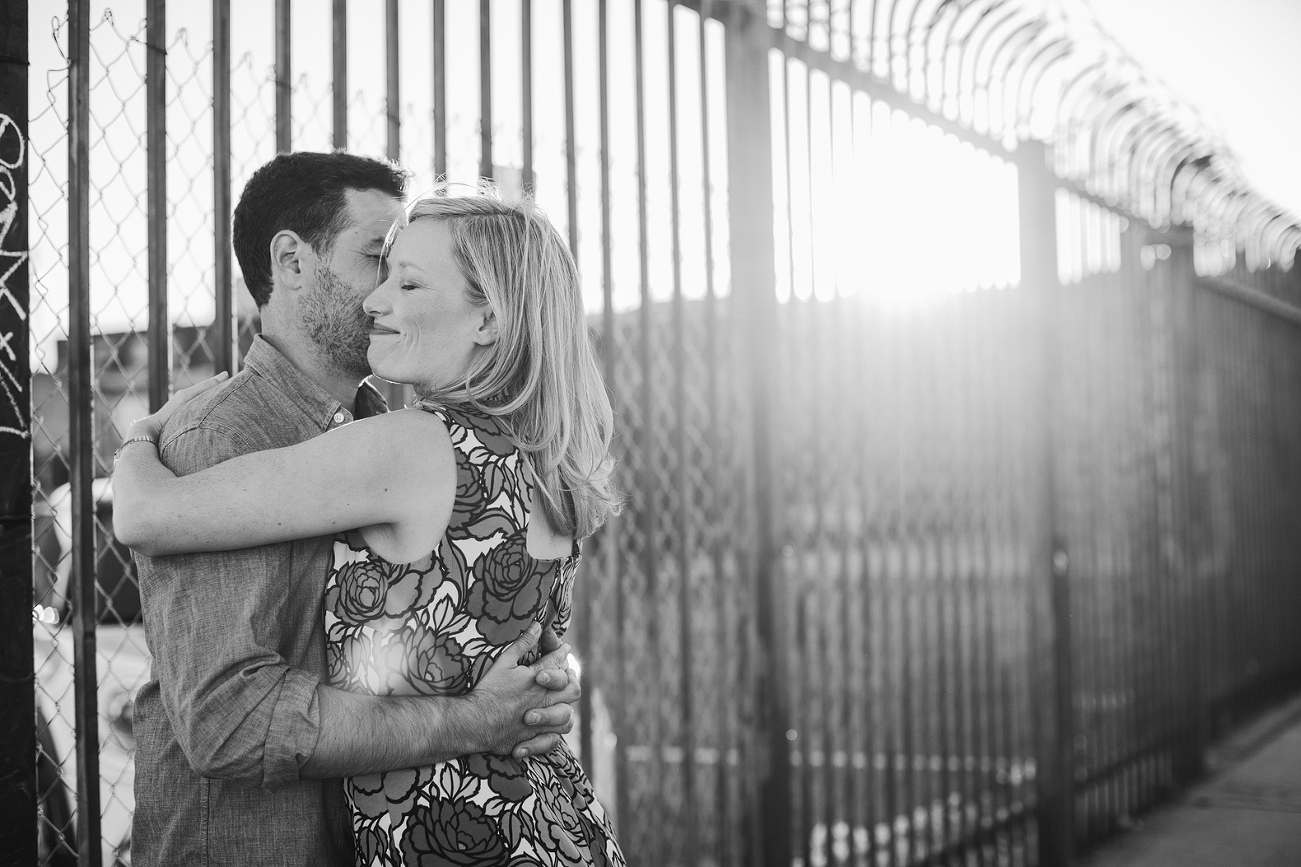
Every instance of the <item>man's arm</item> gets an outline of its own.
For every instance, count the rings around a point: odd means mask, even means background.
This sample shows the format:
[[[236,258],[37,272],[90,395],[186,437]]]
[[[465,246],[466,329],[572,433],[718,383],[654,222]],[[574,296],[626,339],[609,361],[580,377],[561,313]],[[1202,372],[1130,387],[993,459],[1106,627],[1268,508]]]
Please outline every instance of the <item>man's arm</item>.
[[[572,726],[572,702],[578,700],[579,686],[560,665],[569,653],[565,644],[531,666],[518,663],[537,642],[540,630],[535,624],[504,652],[472,692],[463,697],[386,697],[380,700],[323,686],[317,690],[320,719],[319,736],[313,753],[302,765],[302,777],[327,778],[428,765],[476,752],[523,755],[517,745],[533,737],[537,743],[522,745],[527,752],[549,751]],[[566,686],[556,692],[536,683],[541,675]]]
[[[272,787],[307,777],[325,777],[426,764],[421,758],[462,754],[479,733],[519,724],[522,710],[463,699],[434,697],[398,698],[352,695],[324,686],[316,675],[290,666],[279,652],[283,631],[293,627],[278,622],[292,592],[320,593],[320,588],[287,587],[290,564],[283,547],[275,546],[220,553],[139,559],[148,635],[165,710],[180,746],[196,772],[207,776],[237,779]],[[223,431],[195,427],[167,441],[163,456],[180,472],[245,451],[248,447]],[[529,734],[551,736],[566,723],[567,709],[551,708]],[[577,691],[552,674],[554,688]]]

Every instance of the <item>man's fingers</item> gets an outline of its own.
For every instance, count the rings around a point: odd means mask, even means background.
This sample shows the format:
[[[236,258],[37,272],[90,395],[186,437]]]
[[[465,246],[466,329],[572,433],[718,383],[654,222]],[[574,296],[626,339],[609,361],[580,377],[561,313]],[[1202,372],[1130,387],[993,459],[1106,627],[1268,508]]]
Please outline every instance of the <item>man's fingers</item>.
[[[539,672],[535,676],[535,682],[539,685],[549,690],[556,691],[562,690],[566,688],[570,678],[566,673],[550,667]]]
[[[542,628],[535,621],[500,655],[498,662],[505,660],[518,664],[519,660],[528,654],[537,642]]]
[[[576,678],[563,675],[565,679],[564,685],[558,689],[553,688],[550,692],[546,693],[543,701],[547,707],[563,705],[574,705],[581,697],[581,688]],[[553,675],[558,674],[553,671]]]
[[[578,673],[571,667],[562,668],[556,667],[545,667],[535,675],[535,682],[539,685],[554,691],[563,690],[570,684],[578,684]],[[538,665],[542,665],[544,660],[539,660]]]
[[[544,655],[534,664],[534,668],[538,671],[552,669],[563,672],[568,666],[568,660],[571,650],[569,644],[561,644],[560,646]]]
[[[535,736],[523,742],[515,747],[512,753],[515,758],[520,759],[528,755],[539,755],[547,753],[556,747],[561,742],[561,735],[557,733],[544,733]]]
[[[566,702],[546,707],[533,709],[525,713],[524,720],[527,725],[540,728],[557,729],[572,725],[573,715],[573,708]]]
[[[542,633],[539,647],[543,653],[548,654],[556,650],[562,645],[559,637],[551,626],[548,626]]]

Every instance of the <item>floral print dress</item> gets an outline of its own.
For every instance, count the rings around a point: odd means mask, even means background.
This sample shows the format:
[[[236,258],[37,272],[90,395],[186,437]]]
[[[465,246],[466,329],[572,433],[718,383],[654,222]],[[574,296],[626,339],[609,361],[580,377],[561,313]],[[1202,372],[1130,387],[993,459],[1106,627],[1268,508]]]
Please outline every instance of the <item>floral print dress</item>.
[[[579,553],[554,561],[536,561],[525,550],[531,485],[518,450],[494,418],[463,408],[437,408],[417,402],[416,406],[439,416],[449,429],[457,463],[457,492],[448,530],[436,550],[414,564],[392,564],[370,552],[356,532],[340,535],[335,542],[325,598],[329,681],[340,689],[378,695],[463,695],[471,690],[504,649],[534,621],[550,623],[559,635],[568,626]],[[462,867],[625,864],[606,817],[585,774],[563,742],[548,754],[517,760],[510,756],[473,754],[433,766],[349,778],[346,789],[353,817],[358,863],[370,867],[453,865]]]

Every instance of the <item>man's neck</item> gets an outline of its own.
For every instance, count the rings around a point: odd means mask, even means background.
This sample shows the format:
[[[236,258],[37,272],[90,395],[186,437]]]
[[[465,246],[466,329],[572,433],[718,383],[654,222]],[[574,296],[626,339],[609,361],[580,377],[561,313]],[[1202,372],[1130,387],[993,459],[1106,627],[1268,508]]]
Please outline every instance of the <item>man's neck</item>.
[[[286,339],[284,335],[264,331],[261,336],[295,366],[301,372],[335,398],[348,412],[355,412],[355,398],[362,379],[353,374],[340,371],[326,360],[321,353],[313,348],[293,339]]]

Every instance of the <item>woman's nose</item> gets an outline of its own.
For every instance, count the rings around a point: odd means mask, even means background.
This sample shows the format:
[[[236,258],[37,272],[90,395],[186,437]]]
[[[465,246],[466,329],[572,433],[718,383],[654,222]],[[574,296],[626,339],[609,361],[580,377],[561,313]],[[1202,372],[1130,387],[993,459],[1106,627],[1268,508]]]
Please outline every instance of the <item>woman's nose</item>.
[[[387,309],[383,303],[383,292],[389,280],[385,280],[378,285],[374,290],[364,298],[362,303],[363,311],[368,315],[374,317],[382,314]]]

